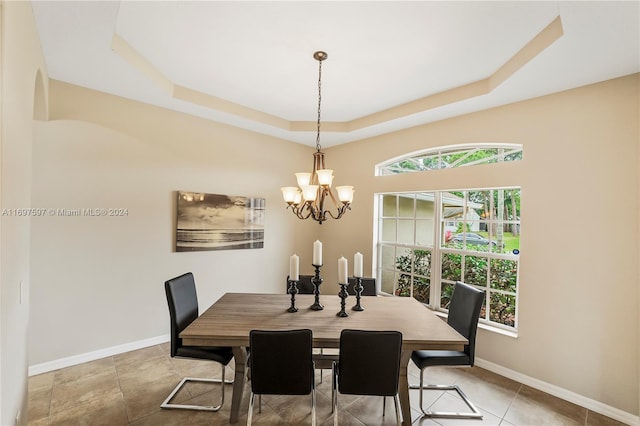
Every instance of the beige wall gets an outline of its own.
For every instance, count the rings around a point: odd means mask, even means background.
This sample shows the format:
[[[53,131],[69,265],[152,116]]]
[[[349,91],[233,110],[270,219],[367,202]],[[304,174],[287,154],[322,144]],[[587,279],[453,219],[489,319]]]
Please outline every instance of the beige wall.
[[[479,332],[477,354],[480,358],[633,414],[638,414],[639,294],[638,260],[640,256],[638,237],[639,197],[639,75],[634,75],[603,83],[443,121],[337,147],[327,150],[327,160],[342,182],[351,182],[357,189],[352,213],[338,222],[328,222],[320,237],[327,242],[326,260],[360,251],[365,254],[365,265],[369,265],[373,250],[373,200],[375,192],[509,186],[522,186],[522,225],[518,339],[483,330]],[[375,163],[422,148],[470,142],[507,142],[524,144],[524,160],[520,162],[373,178]]]
[[[46,115],[46,75],[30,3],[24,2],[2,2],[1,41],[2,57],[1,76],[2,80],[1,95],[1,124],[0,205],[3,210],[30,207],[32,172],[31,161],[34,117],[41,118]],[[0,425],[15,424],[17,414],[21,413],[21,421],[26,425],[27,383],[27,330],[29,309],[30,269],[29,265],[30,241],[30,218],[2,215],[0,230],[0,380]]]
[[[315,229],[296,219],[284,207],[279,187],[294,178],[294,164],[311,165],[312,157],[310,148],[92,91],[52,80],[50,84],[52,121],[38,125],[34,147],[33,205],[52,209],[127,208],[126,217],[65,217],[57,215],[35,218],[32,224],[32,284],[30,342],[30,364],[36,364],[162,335],[169,333],[168,312],[163,284],[165,280],[188,271],[195,274],[201,308],[206,308],[226,292],[284,292],[289,256],[297,250],[308,259]],[[176,190],[262,197],[266,198],[265,246],[261,249],[174,253]],[[51,330],[66,330],[62,334]]]

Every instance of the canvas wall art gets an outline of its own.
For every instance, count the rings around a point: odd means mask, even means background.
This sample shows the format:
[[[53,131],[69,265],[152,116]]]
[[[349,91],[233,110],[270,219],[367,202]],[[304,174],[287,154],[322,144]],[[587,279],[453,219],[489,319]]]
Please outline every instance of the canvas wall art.
[[[264,248],[264,227],[265,199],[261,198],[178,191],[177,210],[176,243],[176,252]]]

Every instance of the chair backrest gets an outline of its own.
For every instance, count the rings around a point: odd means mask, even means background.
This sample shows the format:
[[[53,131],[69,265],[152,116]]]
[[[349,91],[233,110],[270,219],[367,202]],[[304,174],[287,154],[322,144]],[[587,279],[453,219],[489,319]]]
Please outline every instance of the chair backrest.
[[[462,282],[457,282],[454,288],[449,307],[448,320],[448,324],[469,340],[469,344],[465,346],[464,351],[469,357],[471,367],[474,363],[476,335],[480,312],[485,298],[485,292]]]
[[[314,294],[314,287],[311,281],[311,279],[315,276],[311,275],[299,275],[299,280],[297,284],[298,294]],[[288,275],[285,288],[285,292],[288,292],[289,286],[289,277]]]
[[[311,280],[314,276],[312,275],[299,275],[299,280],[297,284],[298,294],[314,294],[314,287]],[[375,278],[362,278],[363,291],[362,296],[375,296],[377,295]],[[355,286],[355,278],[351,277],[348,281],[347,291],[349,295],[355,295],[354,284]],[[289,278],[288,275],[285,288],[285,292],[288,292],[289,286]]]
[[[192,273],[188,272],[165,282],[165,290],[170,313],[171,329],[171,356],[175,356],[177,352],[178,348],[182,346],[182,339],[179,338],[179,333],[198,317],[198,302],[194,278]]]
[[[398,387],[402,341],[402,333],[395,331],[378,331],[350,330],[346,329],[341,332],[338,371],[338,389],[340,393],[348,394],[363,395],[394,396],[398,391]]]
[[[250,355],[251,387],[254,394],[296,395],[305,395],[311,393],[313,386],[313,378],[314,372],[312,356],[312,331],[308,329],[277,331],[269,330],[252,330],[249,337],[250,343]]]
[[[362,278],[362,282],[363,290],[361,294],[363,296],[377,296],[376,286],[376,282],[375,278]],[[355,295],[356,293],[354,289],[356,279],[353,277],[350,278],[348,278],[348,282],[347,291],[349,295]]]

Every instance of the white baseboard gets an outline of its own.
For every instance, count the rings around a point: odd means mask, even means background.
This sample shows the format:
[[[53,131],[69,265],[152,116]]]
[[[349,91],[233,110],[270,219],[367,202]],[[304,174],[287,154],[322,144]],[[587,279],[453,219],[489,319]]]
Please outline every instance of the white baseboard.
[[[488,361],[476,358],[475,365],[500,375],[562,399],[624,423],[633,426],[640,425],[640,417],[584,396],[554,385],[509,369]]]
[[[168,334],[111,347],[69,357],[29,366],[28,371],[29,376],[35,375],[95,360],[118,354],[168,342],[170,341],[170,335]]]

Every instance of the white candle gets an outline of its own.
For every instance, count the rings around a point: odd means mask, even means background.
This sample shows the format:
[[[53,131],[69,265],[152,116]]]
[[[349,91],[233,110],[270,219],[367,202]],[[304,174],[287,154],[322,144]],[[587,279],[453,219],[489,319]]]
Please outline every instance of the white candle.
[[[348,262],[346,258],[342,257],[338,260],[338,283],[341,284],[347,284],[348,282]]]
[[[289,279],[292,281],[298,281],[299,279],[299,256],[295,254],[293,254],[290,258],[290,266]]]
[[[354,256],[354,277],[359,277],[359,278],[363,277],[363,255],[359,252],[357,252]]]
[[[316,240],[313,244],[313,260],[312,264],[315,266],[322,266],[322,244],[323,243],[318,240]]]

